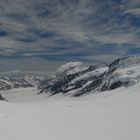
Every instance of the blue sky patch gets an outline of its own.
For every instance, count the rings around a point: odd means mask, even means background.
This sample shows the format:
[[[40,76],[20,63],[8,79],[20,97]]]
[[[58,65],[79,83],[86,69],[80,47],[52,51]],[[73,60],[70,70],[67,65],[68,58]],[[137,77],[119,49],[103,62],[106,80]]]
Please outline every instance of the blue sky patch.
[[[0,37],[3,37],[8,35],[8,33],[6,31],[0,30]]]

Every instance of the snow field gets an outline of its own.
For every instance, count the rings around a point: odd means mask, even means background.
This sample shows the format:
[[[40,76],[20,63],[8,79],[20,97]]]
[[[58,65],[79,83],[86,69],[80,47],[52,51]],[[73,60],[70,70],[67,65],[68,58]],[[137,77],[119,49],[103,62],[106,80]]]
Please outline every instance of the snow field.
[[[0,140],[133,140],[140,140],[140,134],[139,132],[140,128],[140,120],[139,122],[140,114],[140,93],[139,95],[140,88],[140,84],[127,88],[122,87],[122,88],[112,91],[107,91],[102,93],[87,95],[77,98],[57,95],[52,97],[48,97],[44,94],[40,95],[36,95],[37,91],[33,88],[23,89],[16,89],[0,93],[10,101],[8,102],[0,102]]]

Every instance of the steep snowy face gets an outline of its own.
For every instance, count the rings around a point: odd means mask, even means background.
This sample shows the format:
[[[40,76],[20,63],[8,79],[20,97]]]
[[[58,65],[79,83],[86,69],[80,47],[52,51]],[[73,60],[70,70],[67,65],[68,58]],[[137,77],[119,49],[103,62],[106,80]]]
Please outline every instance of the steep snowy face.
[[[122,68],[127,68],[128,67],[140,65],[140,56],[132,56],[128,57],[120,58],[111,63],[109,66],[110,71],[116,68],[118,69],[119,67],[119,69]]]
[[[53,95],[58,93],[74,95],[75,96],[79,96],[83,94],[88,93],[92,91],[96,92],[97,91],[113,90],[122,86],[130,86],[140,82],[140,57],[136,56],[130,56],[132,57],[127,57],[118,59],[113,62],[109,65],[108,66],[103,65],[91,66],[87,68],[81,66],[81,63],[74,62],[74,63],[71,62],[64,65],[57,70],[61,73],[57,73],[57,77],[55,80],[51,79],[47,85],[42,86],[41,92],[47,92]]]
[[[47,80],[48,85],[46,85],[42,86],[41,92],[48,92],[52,95],[59,93],[68,94],[73,94],[73,95],[77,94],[77,92],[83,89],[92,83],[94,79],[95,79],[104,73],[108,70],[108,66],[104,66],[102,65],[98,66],[82,67],[82,64],[78,62],[70,62],[60,67],[56,72],[57,78],[54,80],[51,79],[49,82]],[[52,81],[54,82],[51,82]]]
[[[133,85],[139,82],[140,82],[140,57],[136,56],[130,56],[132,57],[127,57],[120,59],[115,60],[114,62],[109,65],[109,70],[105,76],[104,75],[104,79],[102,85],[103,85],[102,90],[106,90],[109,89],[111,90],[121,86],[128,86]]]

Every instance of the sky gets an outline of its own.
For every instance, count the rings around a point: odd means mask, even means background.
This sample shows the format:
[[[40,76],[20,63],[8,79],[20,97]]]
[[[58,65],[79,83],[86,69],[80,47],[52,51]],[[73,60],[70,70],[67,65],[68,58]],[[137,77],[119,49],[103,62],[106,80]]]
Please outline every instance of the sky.
[[[22,70],[53,70],[61,64],[68,61],[82,61],[86,63],[107,63],[117,58],[132,55],[140,55],[140,0],[0,0],[0,71],[19,69]]]

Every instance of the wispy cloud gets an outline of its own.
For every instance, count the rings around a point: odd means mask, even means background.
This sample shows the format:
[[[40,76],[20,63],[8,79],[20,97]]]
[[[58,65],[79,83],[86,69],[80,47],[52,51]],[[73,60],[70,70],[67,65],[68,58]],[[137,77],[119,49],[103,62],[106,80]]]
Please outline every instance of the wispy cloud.
[[[131,48],[135,48],[139,49],[140,45],[140,40],[139,42],[140,34],[140,0],[109,0],[107,1],[101,0],[45,0],[37,1],[39,0],[1,0],[0,5],[0,57],[6,58],[25,57],[39,58],[51,60],[56,60],[63,61],[76,59],[88,61],[87,57],[88,58],[92,58],[96,61],[105,56],[110,55],[109,52],[102,49],[104,46],[107,50],[110,45],[115,48],[111,53],[112,57],[118,57],[131,54],[130,52]],[[97,54],[96,58],[91,56]]]

